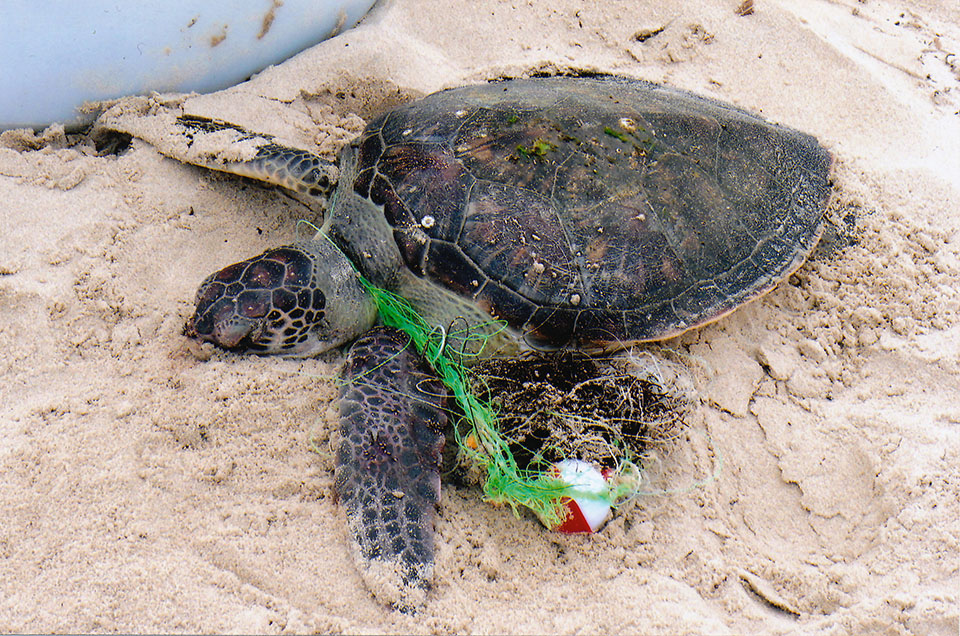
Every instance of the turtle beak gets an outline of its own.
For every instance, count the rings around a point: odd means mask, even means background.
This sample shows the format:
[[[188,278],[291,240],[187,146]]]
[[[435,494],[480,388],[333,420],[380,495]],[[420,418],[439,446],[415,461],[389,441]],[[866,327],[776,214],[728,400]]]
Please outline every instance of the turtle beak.
[[[187,322],[184,332],[186,336],[200,342],[210,342],[227,350],[248,349],[255,345],[264,335],[266,324],[262,318],[244,316],[236,310],[235,303],[230,299],[222,299],[212,306],[201,304],[195,313]]]
[[[215,324],[213,333],[206,339],[225,349],[234,349],[242,342],[256,343],[262,334],[264,325],[262,320],[252,320],[235,316],[231,320]]]

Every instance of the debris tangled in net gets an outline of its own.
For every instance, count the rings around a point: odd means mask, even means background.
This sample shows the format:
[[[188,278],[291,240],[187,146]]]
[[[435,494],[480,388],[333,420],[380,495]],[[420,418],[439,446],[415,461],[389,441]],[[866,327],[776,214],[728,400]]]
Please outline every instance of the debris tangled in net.
[[[675,388],[669,379],[662,376],[656,362],[642,367],[634,356],[592,357],[575,351],[548,355],[533,353],[517,358],[487,360],[472,370],[480,380],[474,384],[478,399],[489,402],[498,415],[498,428],[520,468],[547,465],[566,459],[580,459],[614,471],[627,463],[639,463],[652,445],[661,444],[677,436],[692,405],[689,396]]]

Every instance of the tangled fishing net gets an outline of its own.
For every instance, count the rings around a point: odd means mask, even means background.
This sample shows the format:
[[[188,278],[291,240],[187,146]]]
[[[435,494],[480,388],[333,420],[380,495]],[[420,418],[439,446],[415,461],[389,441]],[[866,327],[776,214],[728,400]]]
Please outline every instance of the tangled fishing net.
[[[614,506],[639,493],[643,479],[642,460],[648,446],[675,436],[692,401],[682,393],[676,393],[654,369],[638,366],[636,357],[594,358],[578,353],[546,355],[531,354],[517,358],[480,360],[485,343],[506,326],[492,323],[482,330],[443,331],[428,324],[405,299],[364,281],[365,287],[374,298],[383,324],[403,330],[449,389],[461,414],[454,433],[461,460],[480,474],[486,501],[531,509],[549,528],[560,526],[567,513],[562,501],[569,496],[585,497],[554,476],[552,463],[569,458],[582,459],[606,468],[608,491],[592,496]]]

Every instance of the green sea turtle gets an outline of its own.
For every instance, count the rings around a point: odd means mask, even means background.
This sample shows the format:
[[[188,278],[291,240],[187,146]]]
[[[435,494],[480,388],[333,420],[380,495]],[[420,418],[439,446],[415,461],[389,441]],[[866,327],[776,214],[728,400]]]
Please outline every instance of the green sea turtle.
[[[292,148],[224,122],[181,115],[170,123],[189,144],[207,134],[225,134],[248,146],[246,158],[227,161],[191,156],[186,160],[220,170],[250,176],[330,200],[323,227],[315,238],[267,251],[209,276],[200,286],[186,335],[231,350],[306,356],[357,340],[348,358],[341,398],[342,443],[337,458],[335,488],[345,508],[356,550],[370,577],[396,581],[391,600],[404,607],[429,580],[433,561],[432,520],[439,493],[439,463],[445,420],[443,390],[402,333],[375,327],[378,309],[359,276],[408,300],[430,325],[490,330],[491,317],[508,325],[484,352],[506,354],[525,348],[609,350],[671,337],[717,319],[769,290],[803,263],[821,236],[831,156],[813,137],[767,121],[742,109],[679,90],[632,79],[564,77],[499,81],[438,92],[380,116],[340,152],[337,167],[307,150]]]

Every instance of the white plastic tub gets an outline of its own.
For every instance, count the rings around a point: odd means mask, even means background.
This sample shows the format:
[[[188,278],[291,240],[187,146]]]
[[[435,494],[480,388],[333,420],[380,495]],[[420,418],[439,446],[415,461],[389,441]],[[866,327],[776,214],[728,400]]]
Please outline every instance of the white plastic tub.
[[[103,0],[73,1],[5,0],[0,11],[0,129],[23,127],[39,128],[58,121],[74,128],[92,119],[76,110],[85,102],[151,92],[210,92],[244,81],[247,77],[355,24],[374,5],[374,0],[253,0],[242,2],[218,0],[187,2],[183,0]]]

